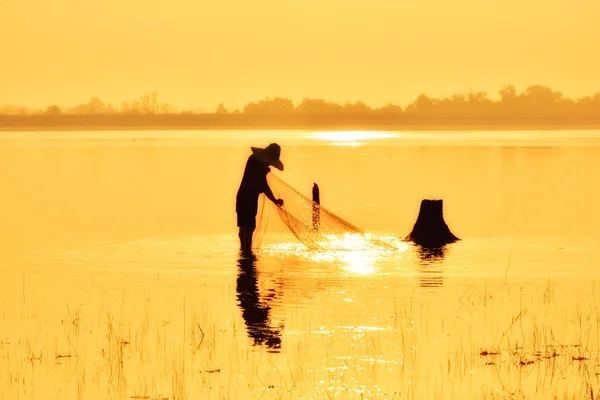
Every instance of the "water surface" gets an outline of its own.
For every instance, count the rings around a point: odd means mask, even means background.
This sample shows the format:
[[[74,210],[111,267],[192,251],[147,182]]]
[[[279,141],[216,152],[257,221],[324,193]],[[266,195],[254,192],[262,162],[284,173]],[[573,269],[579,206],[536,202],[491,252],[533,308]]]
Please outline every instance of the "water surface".
[[[3,278],[0,294],[0,398],[340,398],[587,398],[600,392],[598,285],[600,260],[600,190],[600,132],[492,132],[466,133],[272,132],[96,132],[0,133],[1,239]],[[304,249],[291,235],[274,231],[254,262],[238,260],[234,198],[250,147],[277,140],[282,146],[285,172],[277,175],[308,196],[313,182],[319,182],[323,205],[370,233],[400,239],[410,232],[422,198],[443,198],[446,221],[461,241],[436,254],[427,254],[401,241],[394,252],[315,252]]]

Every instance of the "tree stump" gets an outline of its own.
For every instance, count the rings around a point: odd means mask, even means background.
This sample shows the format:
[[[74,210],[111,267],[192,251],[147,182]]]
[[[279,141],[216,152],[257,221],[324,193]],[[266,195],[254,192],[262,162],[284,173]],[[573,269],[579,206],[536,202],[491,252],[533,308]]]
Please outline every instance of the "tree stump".
[[[416,222],[410,234],[405,238],[416,244],[426,248],[439,248],[456,241],[461,240],[452,233],[444,220],[443,213],[443,200],[431,200],[425,199],[421,201],[419,214]]]

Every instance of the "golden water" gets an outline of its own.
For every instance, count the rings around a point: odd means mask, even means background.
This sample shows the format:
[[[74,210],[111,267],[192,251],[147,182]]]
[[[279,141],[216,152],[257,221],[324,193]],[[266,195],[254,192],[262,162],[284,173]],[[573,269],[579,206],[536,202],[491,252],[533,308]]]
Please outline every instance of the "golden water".
[[[73,132],[65,133],[2,133],[0,137],[0,260],[3,276],[0,286],[0,399],[265,398],[440,398],[594,398],[600,393],[600,230],[600,132],[408,133],[404,134],[265,132]],[[238,260],[234,199],[250,145],[265,145],[276,139],[282,146],[285,171],[278,176],[308,195],[313,182],[320,183],[322,204],[363,229],[379,236],[402,238],[411,230],[422,198],[443,198],[446,222],[462,241],[449,246],[443,254],[424,254],[397,240],[397,251],[308,252],[289,235],[274,235],[254,263]]]

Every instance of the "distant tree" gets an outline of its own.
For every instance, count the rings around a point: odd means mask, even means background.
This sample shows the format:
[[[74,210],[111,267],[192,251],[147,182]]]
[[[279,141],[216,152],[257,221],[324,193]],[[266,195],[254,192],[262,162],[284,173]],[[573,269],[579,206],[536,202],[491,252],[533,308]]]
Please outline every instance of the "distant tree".
[[[534,85],[528,87],[523,94],[520,95],[520,97],[525,98],[539,102],[554,103],[558,102],[562,97],[562,92],[555,91],[548,87],[540,85]]]
[[[32,114],[32,110],[26,107],[21,106],[17,106],[9,105],[1,108],[0,109],[0,115],[25,115]]]
[[[487,97],[487,92],[470,92],[468,95],[468,99],[469,113],[479,115],[485,115],[491,113],[494,105],[492,100]]]
[[[228,110],[227,109],[224,105],[225,104],[222,103],[218,104],[215,114],[220,115],[228,114]]]
[[[286,98],[278,97],[273,98],[268,98],[252,103],[247,104],[244,108],[243,113],[246,114],[292,114],[295,110],[293,103],[290,99]]]
[[[592,96],[587,96],[576,100],[576,107],[579,112],[586,113],[596,113],[600,114],[600,93],[596,93]]]
[[[520,103],[519,95],[517,93],[515,86],[511,85],[504,85],[499,91],[500,99],[496,105],[497,110],[503,115],[503,118],[507,118],[514,117],[521,112],[519,107]]]
[[[344,105],[343,109],[345,113],[354,115],[369,114],[373,112],[373,111],[370,107],[363,103],[364,102],[359,101],[355,103],[348,102]]]
[[[87,110],[89,114],[101,114],[105,113],[107,107],[106,106],[105,102],[103,102],[100,98],[96,97],[92,97],[87,104],[88,110]]]
[[[88,103],[77,105],[73,107],[69,108],[65,111],[66,114],[89,115],[95,115],[104,114],[115,113],[116,111],[112,105],[108,105],[97,97],[92,97],[88,102]]]
[[[304,98],[300,104],[296,108],[296,112],[301,114],[316,115],[320,114],[325,115],[339,114],[343,112],[343,107],[336,103],[328,102],[323,99],[316,99]]]
[[[137,101],[130,102],[126,101],[122,102],[119,109],[121,114],[130,115],[134,115],[139,114],[141,113],[139,108],[138,107],[139,105]]]
[[[469,102],[464,94],[455,94],[449,98],[445,98],[440,100],[436,105],[436,109],[441,113],[448,114],[463,114],[469,112]]]
[[[479,104],[479,105],[483,104],[487,105],[493,102],[488,98],[487,93],[488,92],[470,92],[468,96],[468,101],[473,104]]]
[[[61,108],[57,105],[51,105],[47,107],[45,111],[45,114],[50,115],[58,115],[62,114]]]
[[[405,111],[406,113],[427,114],[433,113],[435,109],[438,102],[437,99],[432,99],[424,94],[421,94],[415,101],[407,106]]]
[[[558,104],[562,98],[562,93],[553,90],[548,87],[540,85],[534,85],[527,88],[519,97],[520,107],[524,112],[529,114],[534,113],[541,113],[556,112]]]
[[[158,100],[158,93],[157,91],[140,96],[138,100],[122,102],[119,108],[120,113],[129,115],[142,114],[150,115],[157,114],[169,114],[177,112],[177,108],[169,103],[160,103]]]
[[[506,85],[502,87],[502,88],[499,92],[501,98],[500,102],[506,104],[514,104],[517,100],[518,96],[516,90],[516,88],[512,85]]]
[[[387,104],[379,108],[374,109],[373,111],[378,114],[393,115],[401,114],[404,112],[403,111],[402,107],[389,103],[387,103]]]
[[[159,112],[162,114],[174,114],[178,112],[177,107],[174,106],[174,105],[167,103],[160,103],[159,106]]]
[[[139,111],[144,114],[155,114],[159,112],[160,106],[157,99],[158,97],[158,92],[154,90],[154,92],[147,94],[141,96],[138,103]]]

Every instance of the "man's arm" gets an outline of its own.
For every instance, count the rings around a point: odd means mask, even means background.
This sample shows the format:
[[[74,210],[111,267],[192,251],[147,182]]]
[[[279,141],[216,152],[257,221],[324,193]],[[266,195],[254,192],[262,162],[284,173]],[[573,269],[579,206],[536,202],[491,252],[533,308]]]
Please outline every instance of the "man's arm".
[[[272,192],[272,191],[268,185],[267,183],[265,186],[264,193],[267,197],[270,200],[275,203],[276,203],[276,199],[277,200]]]
[[[282,206],[284,203],[282,199],[276,199],[270,188],[266,182],[264,188],[264,193],[267,197],[270,200],[275,204],[278,206]]]

